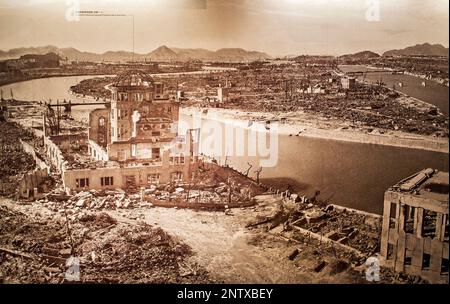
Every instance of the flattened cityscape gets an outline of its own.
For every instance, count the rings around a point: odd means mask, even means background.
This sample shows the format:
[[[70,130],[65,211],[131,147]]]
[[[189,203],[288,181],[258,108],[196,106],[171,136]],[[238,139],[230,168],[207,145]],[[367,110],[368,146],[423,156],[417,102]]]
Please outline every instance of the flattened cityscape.
[[[0,52],[0,283],[276,283],[399,284],[448,283],[449,234],[448,115],[448,44],[428,43],[425,35],[417,43],[383,51],[367,50],[331,55],[325,49],[315,54],[277,55],[235,47],[216,49],[160,46],[147,53],[134,51],[145,39],[134,32],[140,16],[133,15],[133,51],[94,52],[72,47],[42,46],[14,48]],[[183,14],[201,13],[234,4],[206,1],[184,1]],[[78,24],[89,18],[108,18],[96,11],[86,11],[81,4]],[[27,10],[4,3],[5,12]],[[246,0],[240,9],[255,9]],[[103,33],[114,41],[115,31]],[[62,5],[61,19],[69,8]],[[10,39],[1,33],[4,46]],[[270,10],[271,1],[261,1]],[[367,23],[376,15],[366,14]],[[279,1],[291,5],[296,1]]]

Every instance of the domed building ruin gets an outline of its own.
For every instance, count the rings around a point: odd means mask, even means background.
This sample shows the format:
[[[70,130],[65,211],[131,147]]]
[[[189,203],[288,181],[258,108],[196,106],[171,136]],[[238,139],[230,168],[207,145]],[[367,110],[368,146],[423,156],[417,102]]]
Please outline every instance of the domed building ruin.
[[[88,148],[90,156],[97,161],[105,162],[105,166],[94,170],[71,170],[65,172],[65,179],[66,187],[76,190],[84,188],[94,189],[131,187],[162,183],[188,181],[193,168],[198,161],[194,130],[189,130],[184,134],[178,134],[179,103],[176,99],[165,92],[164,84],[156,81],[150,76],[139,71],[130,71],[118,77],[118,81],[109,86],[112,93],[111,107],[92,111],[89,116]]]

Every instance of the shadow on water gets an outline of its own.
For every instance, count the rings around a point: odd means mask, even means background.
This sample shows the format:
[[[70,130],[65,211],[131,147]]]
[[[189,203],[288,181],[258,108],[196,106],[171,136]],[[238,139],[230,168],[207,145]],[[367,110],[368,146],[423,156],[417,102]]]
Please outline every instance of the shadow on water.
[[[291,189],[296,193],[307,193],[307,191],[313,187],[312,185],[305,183],[302,182],[293,178],[285,177],[280,177],[276,178],[261,178],[261,182],[269,186],[273,187],[282,191],[288,190],[289,188]]]

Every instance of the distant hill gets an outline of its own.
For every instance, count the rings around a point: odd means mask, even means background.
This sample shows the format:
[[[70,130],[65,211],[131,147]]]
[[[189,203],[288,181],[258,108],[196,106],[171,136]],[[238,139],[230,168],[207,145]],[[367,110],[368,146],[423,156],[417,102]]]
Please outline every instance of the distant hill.
[[[27,54],[33,54],[42,55],[52,52],[57,54],[63,58],[68,58],[69,60],[90,61],[131,61],[134,56],[134,60],[173,61],[200,60],[207,61],[249,61],[270,58],[266,53],[254,51],[248,51],[238,48],[232,48],[220,49],[216,51],[212,51],[204,49],[194,49],[172,48],[163,45],[146,54],[139,54],[126,51],[110,51],[100,54],[89,52],[83,52],[73,48],[60,48],[53,46],[15,48],[8,51],[4,51],[0,50],[0,60],[17,58]]]
[[[148,53],[146,57],[150,58],[151,60],[160,61],[165,61],[182,60],[182,58],[175,52],[171,49],[166,46],[163,45],[152,51],[153,52]]]
[[[418,44],[414,46],[407,47],[403,49],[387,51],[383,53],[383,56],[394,56],[409,55],[432,56],[444,56],[448,57],[449,53],[449,48],[446,48],[440,44],[434,44],[434,45],[427,43],[422,44]]]
[[[26,48],[26,47],[10,49],[8,52],[0,51],[0,58],[5,59],[11,59],[15,58],[16,59],[20,57],[21,56],[29,54],[38,55],[44,55],[50,53],[54,53],[59,54],[59,50],[57,47],[53,46],[44,46],[40,47],[30,47]]]
[[[199,48],[197,49],[192,49],[172,48],[181,58],[188,59],[195,59],[207,61],[251,61],[271,58],[269,55],[263,52],[253,51],[248,51],[241,48],[224,48],[214,51]]]
[[[370,51],[362,51],[357,53],[351,54],[347,54],[340,56],[339,55],[339,59],[346,60],[362,60],[376,58],[380,57],[380,55],[374,52]]]
[[[206,61],[211,59],[213,57],[214,51],[209,50],[200,48],[177,48],[173,47],[171,48],[175,53],[176,51],[177,55],[185,59],[186,60],[202,60]]]
[[[247,61],[270,58],[271,57],[266,54],[261,52],[253,51],[247,51],[241,48],[224,48],[217,50],[213,55],[215,59],[215,60],[224,61],[230,60],[233,61]]]

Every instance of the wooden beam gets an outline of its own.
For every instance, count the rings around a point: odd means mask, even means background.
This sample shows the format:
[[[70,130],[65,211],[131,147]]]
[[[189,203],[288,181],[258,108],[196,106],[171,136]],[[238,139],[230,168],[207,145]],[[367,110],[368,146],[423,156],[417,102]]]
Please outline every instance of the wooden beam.
[[[18,256],[30,259],[33,259],[36,258],[31,255],[30,254],[15,250],[9,249],[2,247],[0,247],[0,251],[11,255]]]

